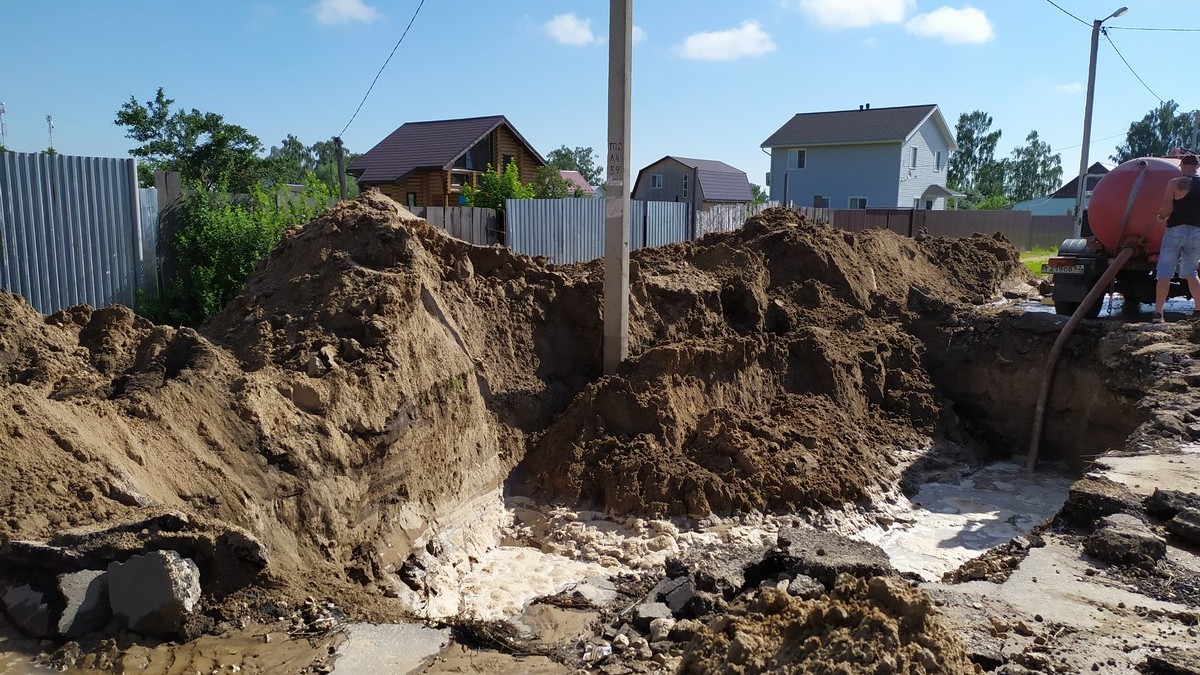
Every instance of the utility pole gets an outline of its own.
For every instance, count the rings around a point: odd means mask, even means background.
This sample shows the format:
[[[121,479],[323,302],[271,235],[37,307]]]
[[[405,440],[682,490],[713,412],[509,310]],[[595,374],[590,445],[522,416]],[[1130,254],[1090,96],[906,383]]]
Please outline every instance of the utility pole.
[[[340,200],[346,200],[346,194],[343,144],[340,137],[334,137],[335,153],[337,166],[340,196]]]
[[[1087,187],[1087,179],[1091,126],[1093,106],[1096,64],[1099,37],[1102,24],[1110,18],[1118,17],[1127,11],[1127,7],[1121,7],[1105,18],[1094,20],[1091,37],[1090,50],[1088,83],[1086,97],[1082,144],[1080,158],[1080,163],[1073,233],[1073,237],[1077,238],[1081,236],[1085,192]]]
[[[605,192],[605,259],[603,369],[604,374],[613,374],[628,354],[628,313],[630,205],[628,179],[629,174],[631,62],[632,0],[610,0],[609,45],[607,184]]]

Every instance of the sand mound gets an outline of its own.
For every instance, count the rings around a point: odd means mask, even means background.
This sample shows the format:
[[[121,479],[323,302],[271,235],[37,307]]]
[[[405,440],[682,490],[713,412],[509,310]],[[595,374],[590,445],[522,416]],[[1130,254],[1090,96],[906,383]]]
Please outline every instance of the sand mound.
[[[546,431],[538,435],[512,483],[514,492],[546,500],[574,502],[613,511],[695,516],[758,509],[789,511],[862,499],[875,486],[894,482],[895,450],[916,445],[918,434],[933,434],[941,423],[941,405],[922,363],[925,345],[905,328],[920,318],[908,305],[913,289],[942,303],[994,296],[1003,281],[1025,274],[1015,250],[1004,241],[978,235],[966,240],[935,239],[918,242],[882,230],[853,235],[807,221],[796,212],[775,208],[750,221],[742,231],[637,253],[632,264],[635,354],[616,375],[591,383]]]
[[[879,577],[866,580],[843,576],[830,594],[806,602],[770,587],[762,588],[757,597],[741,608],[735,608],[696,634],[684,657],[679,673],[740,673],[830,674],[851,673],[939,673],[954,675],[981,672],[969,659],[965,645],[938,618],[927,595],[910,589],[897,580]]]
[[[152,325],[121,307],[71,309],[43,318],[17,297],[0,293],[0,420],[9,438],[0,470],[0,538],[47,540],[62,529],[140,522],[152,507],[237,527],[260,541],[269,561],[263,573],[276,595],[334,597],[356,617],[389,617],[398,610],[384,597],[413,549],[433,551],[438,533],[473,515],[463,506],[496,493],[517,463],[526,458],[512,489],[556,500],[580,500],[619,511],[693,514],[833,504],[862,497],[871,485],[890,481],[891,451],[943,425],[938,397],[921,365],[923,344],[903,327],[918,318],[908,307],[912,288],[950,302],[992,295],[1004,279],[1023,272],[1011,247],[990,238],[916,242],[885,232],[846,235],[782,209],[768,211],[739,232],[634,254],[632,262],[632,357],[616,376],[600,378],[602,264],[549,267],[499,248],[472,247],[427,226],[378,193],[368,192],[287,235],[253,275],[241,297],[198,331]],[[215,603],[236,590],[208,585],[203,589]]]

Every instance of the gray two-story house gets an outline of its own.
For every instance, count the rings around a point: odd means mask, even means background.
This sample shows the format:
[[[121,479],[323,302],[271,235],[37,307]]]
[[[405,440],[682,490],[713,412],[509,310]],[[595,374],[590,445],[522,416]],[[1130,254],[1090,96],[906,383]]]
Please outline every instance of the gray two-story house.
[[[768,176],[770,199],[784,204],[842,209],[888,208],[945,209],[945,197],[959,195],[945,187],[949,154],[956,150],[954,135],[935,104],[872,109],[869,104],[853,110],[796,114],[760,145],[771,152],[771,170]]]
[[[640,170],[630,197],[637,200],[683,202],[691,204],[694,211],[705,210],[716,204],[744,204],[752,201],[752,193],[746,173],[724,162],[675,156],[666,156]]]

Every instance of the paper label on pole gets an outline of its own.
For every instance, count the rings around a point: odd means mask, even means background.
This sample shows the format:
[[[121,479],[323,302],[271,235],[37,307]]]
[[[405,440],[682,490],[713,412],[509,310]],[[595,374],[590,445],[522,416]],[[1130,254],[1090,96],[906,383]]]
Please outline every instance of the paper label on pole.
[[[623,212],[621,199],[606,199],[605,209],[606,217],[620,217]]]
[[[619,179],[614,179],[609,181],[610,186],[616,186],[618,187],[623,186],[623,180]]]

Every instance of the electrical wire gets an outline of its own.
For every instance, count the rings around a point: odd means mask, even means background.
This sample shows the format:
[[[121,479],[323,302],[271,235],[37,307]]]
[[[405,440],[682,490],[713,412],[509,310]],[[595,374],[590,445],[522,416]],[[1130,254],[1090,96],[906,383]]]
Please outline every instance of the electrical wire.
[[[1082,24],[1089,27],[1093,25],[1081,19],[1054,2],[1053,0],[1045,0],[1050,4],[1061,11]]]
[[[1189,32],[1200,32],[1200,28],[1162,28],[1140,27],[1132,27],[1112,26],[1107,28],[1111,30],[1146,31],[1175,32],[1191,33]]]
[[[1106,39],[1130,71],[1135,77],[1160,104],[1163,104],[1163,99],[1154,92],[1137,73],[1121,53],[1109,36],[1106,29],[1102,30],[1102,31]]]
[[[409,31],[415,21],[423,6],[425,0],[421,0],[413,14],[408,24],[391,52],[380,68],[352,116],[338,136],[342,136],[354,120],[364,104],[383,71],[386,67]]]

